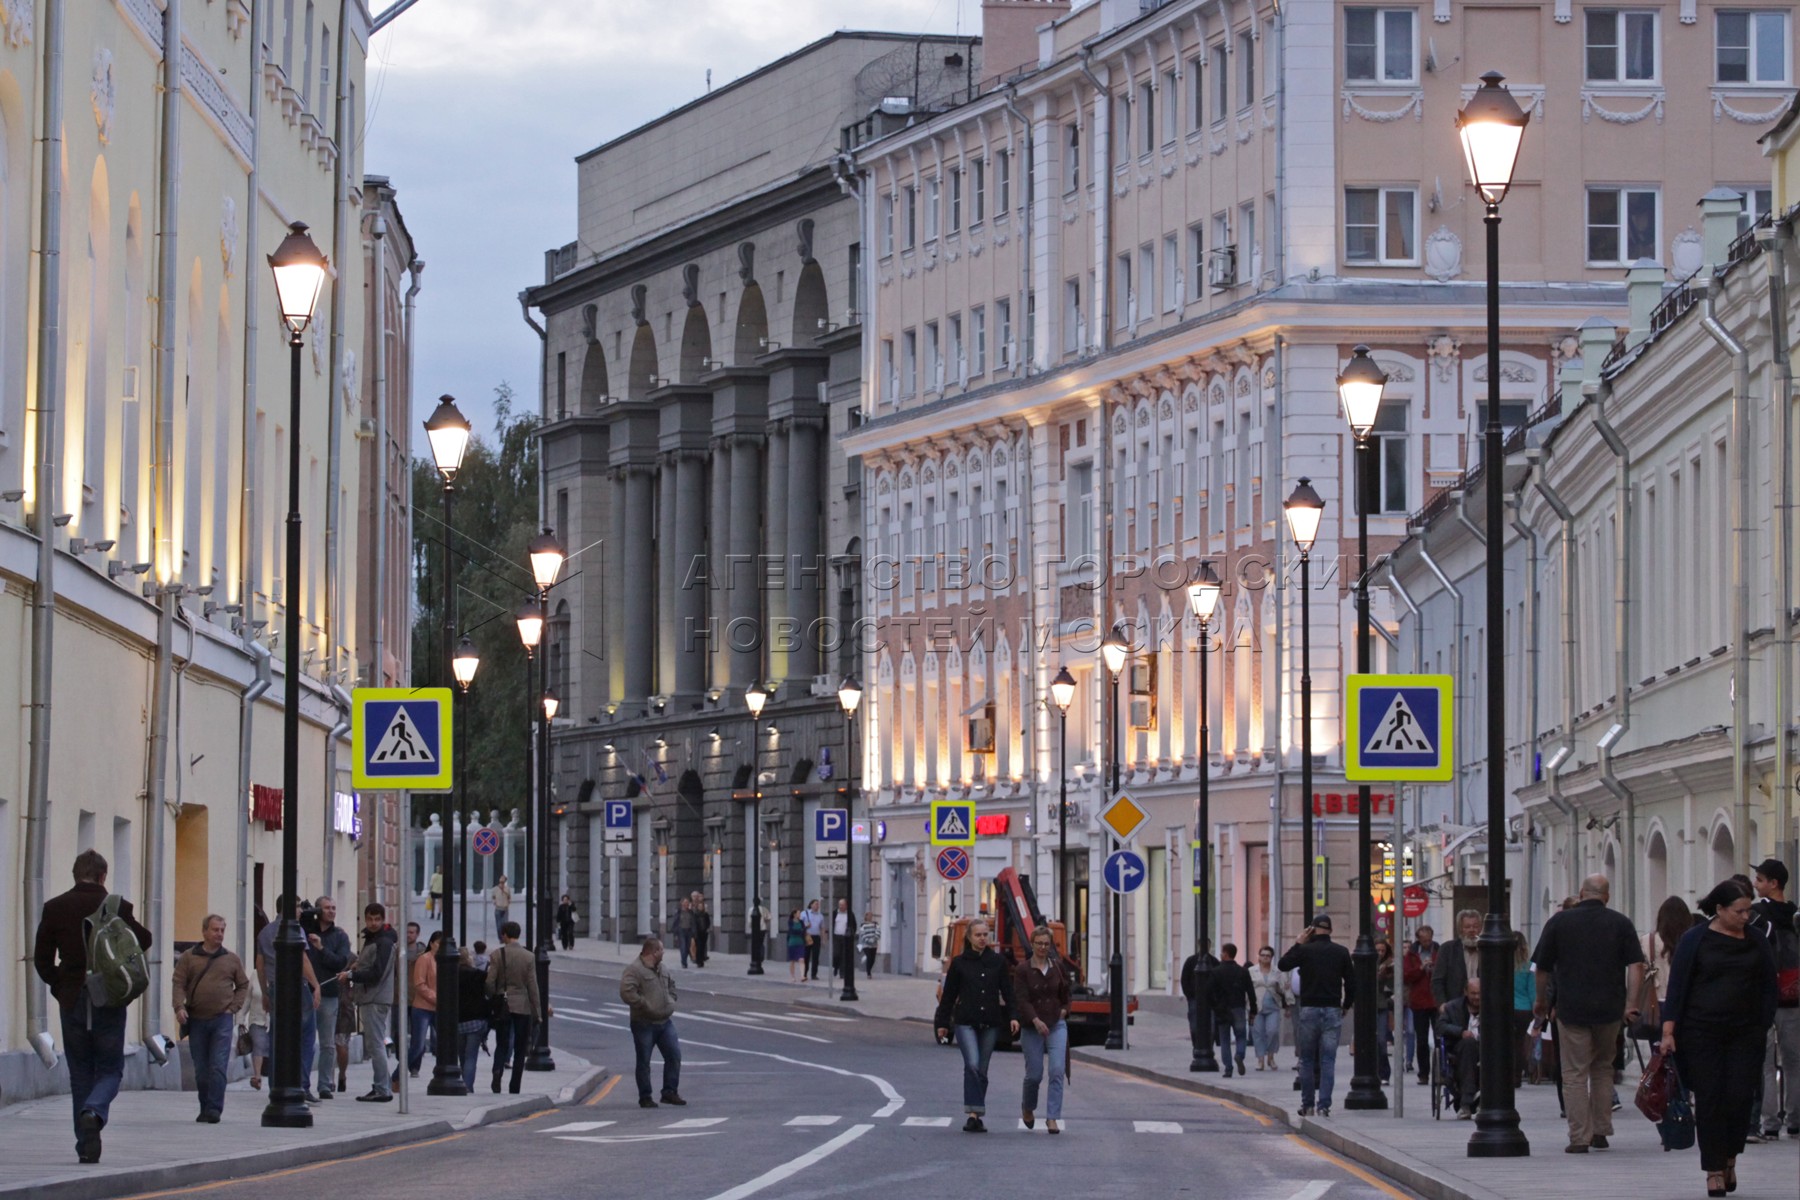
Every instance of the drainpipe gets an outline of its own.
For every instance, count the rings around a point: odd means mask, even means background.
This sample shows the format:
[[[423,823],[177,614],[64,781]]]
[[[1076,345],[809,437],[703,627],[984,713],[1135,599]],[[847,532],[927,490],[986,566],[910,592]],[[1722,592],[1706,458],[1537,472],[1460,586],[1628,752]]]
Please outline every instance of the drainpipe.
[[[236,876],[237,899],[235,928],[237,932],[241,958],[248,962],[253,954],[252,917],[249,884],[249,843],[250,821],[248,798],[250,794],[254,719],[258,701],[271,687],[271,653],[261,642],[248,635],[249,626],[246,620],[245,650],[249,653],[253,668],[252,682],[242,693],[240,703],[238,769],[236,795],[238,799],[234,819],[237,837]]]
[[[1538,594],[1539,534],[1523,519],[1522,504],[1524,485],[1511,497],[1512,511],[1511,523],[1526,548],[1524,600],[1526,611],[1522,622],[1527,660],[1525,676],[1526,700],[1526,749],[1531,758],[1526,764],[1529,777],[1535,782],[1537,778],[1539,681],[1541,655],[1539,626],[1541,605]],[[1533,915],[1537,910],[1537,855],[1532,838],[1533,815],[1527,809],[1524,813],[1525,883],[1525,905],[1521,908],[1528,940],[1535,944]]]
[[[1421,560],[1452,598],[1454,607],[1452,636],[1450,640],[1453,682],[1453,694],[1463,690],[1463,669],[1462,632],[1464,628],[1464,597],[1431,553],[1427,540],[1428,530],[1421,528],[1418,541]],[[1455,778],[1455,809],[1458,825],[1463,824],[1466,767],[1458,766]]]
[[[32,605],[32,658],[27,811],[28,828],[21,944],[31,944],[46,895],[45,873],[52,802],[50,786],[53,629],[55,617],[54,509],[57,491],[58,439],[62,421],[59,399],[63,384],[61,217],[63,204],[62,173],[64,30],[64,0],[47,0],[43,28],[45,67],[43,99],[42,198],[40,209],[39,304],[35,440],[38,459],[34,481],[33,526],[38,542]],[[28,1038],[48,1067],[54,1067],[55,1056],[47,1026],[45,988],[32,977],[25,986]]]
[[[1573,805],[1562,793],[1560,778],[1562,766],[1573,754],[1576,742],[1574,727],[1576,708],[1576,646],[1575,623],[1577,594],[1575,572],[1576,564],[1572,513],[1540,467],[1534,473],[1532,483],[1561,523],[1560,546],[1562,661],[1562,720],[1563,740],[1544,767],[1549,797],[1570,823],[1571,882],[1583,875],[1580,824]],[[1574,370],[1565,372],[1565,384],[1571,384]]]
[[[1487,537],[1481,528],[1474,524],[1468,515],[1467,508],[1468,490],[1465,488],[1458,493],[1455,514],[1459,523],[1467,530],[1478,546],[1486,547]]]
[[[1777,723],[1775,803],[1777,819],[1776,856],[1787,862],[1796,861],[1793,838],[1792,750],[1790,736],[1793,671],[1793,562],[1790,550],[1793,534],[1792,408],[1793,379],[1788,332],[1787,256],[1794,243],[1788,226],[1775,223],[1757,235],[1766,242],[1770,312],[1771,403],[1775,411],[1772,473],[1777,483],[1776,530],[1771,553],[1777,603],[1777,655],[1774,692]]]
[[[372,367],[374,388],[375,508],[373,515],[373,583],[371,589],[373,612],[371,644],[372,666],[367,678],[367,687],[385,687],[386,618],[388,453],[387,434],[387,327],[385,301],[387,286],[385,243],[388,227],[384,216],[378,212],[369,225],[373,244],[370,277],[374,284],[373,299],[376,323],[375,344]]]
[[[1091,51],[1084,45],[1079,54],[1079,68],[1094,89],[1097,101],[1093,124],[1095,134],[1093,152],[1096,165],[1092,175],[1098,207],[1095,217],[1097,259],[1094,280],[1093,310],[1099,323],[1098,336],[1093,340],[1096,351],[1103,352],[1111,348],[1113,324],[1110,277],[1113,237],[1112,225],[1111,142],[1114,134],[1109,125],[1112,109],[1110,88],[1100,80],[1091,68]]]
[[[1026,204],[1024,208],[1022,223],[1021,266],[1022,288],[1019,300],[1020,329],[1028,319],[1035,323],[1037,315],[1033,309],[1034,204]],[[1035,169],[1035,156],[1030,149],[1033,135],[1032,124],[1017,107],[1017,85],[1007,86],[1005,93],[1005,107],[1010,116],[1020,124],[1024,132],[1025,158]],[[1035,363],[1026,361],[1023,353],[1013,352],[1012,357],[1016,371],[1022,366],[1026,375],[1032,374]],[[1034,327],[1030,334],[1030,342],[1034,349],[1043,349]],[[1035,188],[1027,186],[1025,193],[1035,199]]]
[[[1280,731],[1283,727],[1281,706],[1284,689],[1278,682],[1275,692],[1275,719],[1268,724],[1277,731],[1269,845],[1276,849],[1269,859],[1270,873],[1268,901],[1272,928],[1287,929],[1282,901],[1286,884],[1282,863],[1283,856],[1281,835],[1286,781],[1285,756],[1280,750]],[[1278,333],[1274,340],[1274,366],[1277,394],[1271,413],[1272,433],[1276,447],[1282,446],[1285,387],[1285,337]],[[1276,612],[1281,626],[1286,627],[1286,598],[1281,594],[1287,592],[1286,554],[1287,542],[1280,536],[1278,524],[1274,550],[1275,556],[1274,586],[1277,590]],[[1287,667],[1286,637],[1273,637],[1274,679],[1284,681]],[[1300,798],[1301,817],[1306,820],[1310,796]]]
[[[244,275],[244,343],[242,427],[240,449],[241,493],[239,498],[240,568],[236,602],[240,605],[238,622],[245,650],[255,667],[269,655],[256,639],[253,630],[255,610],[252,602],[263,557],[261,517],[258,501],[261,451],[256,423],[261,269],[247,260]],[[265,62],[261,37],[253,34],[249,94],[249,121],[252,139],[245,205],[245,246],[260,246],[260,120]],[[251,30],[261,30],[264,5],[273,0],[252,0]],[[247,768],[239,792],[240,801],[247,804],[249,782]],[[248,938],[248,917],[241,911],[237,928]],[[241,881],[244,869],[242,853],[238,869]]]
[[[1596,743],[1602,784],[1623,806],[1626,847],[1621,857],[1623,876],[1622,911],[1635,917],[1638,911],[1637,817],[1635,795],[1616,775],[1614,761],[1616,747],[1630,730],[1630,647],[1631,493],[1630,458],[1626,445],[1603,410],[1613,389],[1602,381],[1595,390],[1593,410],[1595,428],[1615,458],[1614,664],[1615,668],[1614,722]]]
[[[422,287],[423,260],[413,256],[407,267],[411,282],[404,296],[403,311],[404,336],[406,340],[405,409],[409,417],[413,410],[416,346],[415,300]],[[405,895],[404,879],[408,868],[404,853],[406,830],[404,793],[389,793],[399,832],[400,864],[396,878],[395,895],[387,900],[397,907]],[[410,474],[399,489],[403,501],[405,520],[405,548],[409,563],[414,544],[414,517]],[[375,895],[383,897],[386,878],[383,846],[377,841]],[[410,681],[410,643],[402,639],[403,655],[407,669],[396,673],[396,680]],[[382,462],[386,464],[389,448],[384,437],[382,444]],[[410,463],[410,455],[403,454],[402,460]],[[377,668],[385,673],[385,662]],[[410,613],[410,598],[405,609]],[[386,412],[381,417],[385,424]]]

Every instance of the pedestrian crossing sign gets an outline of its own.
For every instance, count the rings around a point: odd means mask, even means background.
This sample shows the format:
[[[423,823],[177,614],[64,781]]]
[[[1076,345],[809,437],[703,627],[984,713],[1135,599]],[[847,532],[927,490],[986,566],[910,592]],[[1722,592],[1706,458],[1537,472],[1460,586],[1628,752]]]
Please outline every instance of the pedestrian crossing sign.
[[[1344,776],[1351,781],[1440,782],[1452,780],[1454,771],[1453,679],[1446,675],[1384,675],[1366,674],[1347,677],[1347,738]]]
[[[970,801],[935,801],[931,803],[930,822],[931,844],[935,846],[972,846],[975,842],[975,804]]]
[[[452,694],[449,688],[357,688],[352,692],[352,776],[358,789],[446,792],[452,788]]]

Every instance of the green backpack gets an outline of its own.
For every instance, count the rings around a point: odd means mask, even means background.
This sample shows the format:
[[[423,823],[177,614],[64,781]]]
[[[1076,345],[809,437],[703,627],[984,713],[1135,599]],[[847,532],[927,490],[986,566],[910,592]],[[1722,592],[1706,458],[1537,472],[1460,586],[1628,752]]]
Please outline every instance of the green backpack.
[[[88,968],[84,983],[91,1004],[98,1008],[124,1008],[148,989],[149,975],[146,956],[134,930],[120,914],[122,897],[110,893],[99,909],[83,923]]]

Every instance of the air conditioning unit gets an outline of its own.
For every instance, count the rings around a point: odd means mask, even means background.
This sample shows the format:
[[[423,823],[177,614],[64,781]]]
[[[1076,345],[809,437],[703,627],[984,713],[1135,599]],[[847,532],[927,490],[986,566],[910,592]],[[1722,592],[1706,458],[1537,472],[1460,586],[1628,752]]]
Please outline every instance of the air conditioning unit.
[[[995,749],[995,723],[991,704],[986,709],[984,715],[971,717],[967,721],[967,751],[972,754],[992,754]]]
[[[1129,702],[1128,724],[1132,729],[1143,730],[1154,730],[1156,726],[1156,710],[1154,697],[1132,697]]]
[[[1229,245],[1211,250],[1208,265],[1208,283],[1216,290],[1221,290],[1235,286],[1237,282],[1237,254],[1235,245]]]
[[[813,675],[810,690],[810,694],[815,697],[826,698],[835,698],[838,690],[838,682],[835,676],[828,674]]]
[[[1001,350],[1000,367],[1010,369],[1015,365],[1017,352],[1017,342],[1009,342],[1004,344]]]

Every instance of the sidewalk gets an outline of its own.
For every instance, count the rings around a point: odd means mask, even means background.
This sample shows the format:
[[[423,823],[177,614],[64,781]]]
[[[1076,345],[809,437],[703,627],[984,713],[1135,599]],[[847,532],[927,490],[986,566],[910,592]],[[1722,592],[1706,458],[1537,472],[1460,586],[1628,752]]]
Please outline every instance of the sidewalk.
[[[411,1080],[410,1113],[402,1117],[396,1104],[358,1104],[352,1096],[368,1086],[368,1064],[350,1067],[351,1091],[312,1108],[315,1123],[310,1130],[264,1129],[259,1122],[268,1092],[232,1083],[219,1126],[198,1124],[195,1092],[125,1091],[113,1104],[100,1165],[84,1166],[76,1163],[70,1103],[67,1093],[8,1106],[0,1112],[0,1160],[6,1164],[0,1199],[83,1200],[165,1189],[183,1189],[205,1182],[239,1178],[438,1137],[581,1101],[598,1089],[607,1071],[559,1048],[556,1071],[526,1075],[521,1095],[494,1095],[479,1085],[476,1094],[461,1098],[425,1096],[426,1076]]]
[[[1559,1115],[1555,1090],[1549,1083],[1518,1089],[1515,1100],[1532,1155],[1515,1159],[1471,1159],[1466,1155],[1473,1122],[1431,1116],[1429,1091],[1409,1075],[1399,1096],[1405,1116],[1395,1116],[1396,1088],[1387,1086],[1387,1111],[1350,1112],[1343,1105],[1351,1074],[1350,1023],[1347,1019],[1337,1065],[1332,1117],[1299,1119],[1292,1045],[1278,1051],[1279,1070],[1232,1077],[1189,1073],[1191,1048],[1180,998],[1143,995],[1124,1052],[1080,1047],[1073,1093],[1078,1097],[1080,1067],[1091,1066],[1121,1071],[1232,1104],[1273,1125],[1284,1126],[1353,1161],[1383,1173],[1431,1200],[1513,1200],[1539,1194],[1579,1196],[1580,1200],[1647,1200],[1704,1196],[1704,1180],[1695,1149],[1665,1156],[1655,1129],[1631,1104],[1638,1078],[1635,1058],[1630,1058],[1610,1150],[1566,1156],[1567,1124]],[[738,997],[895,1019],[930,1020],[936,976],[858,978],[858,1003],[837,1001],[842,981],[790,984],[785,961],[768,963],[763,977],[746,976],[747,956],[713,954],[706,968],[683,970],[669,958],[681,987]],[[1792,1200],[1800,1190],[1800,1143],[1785,1141],[1748,1147],[1740,1160],[1738,1200]],[[557,956],[558,970],[612,969],[635,957],[635,947],[614,947],[589,941]]]

